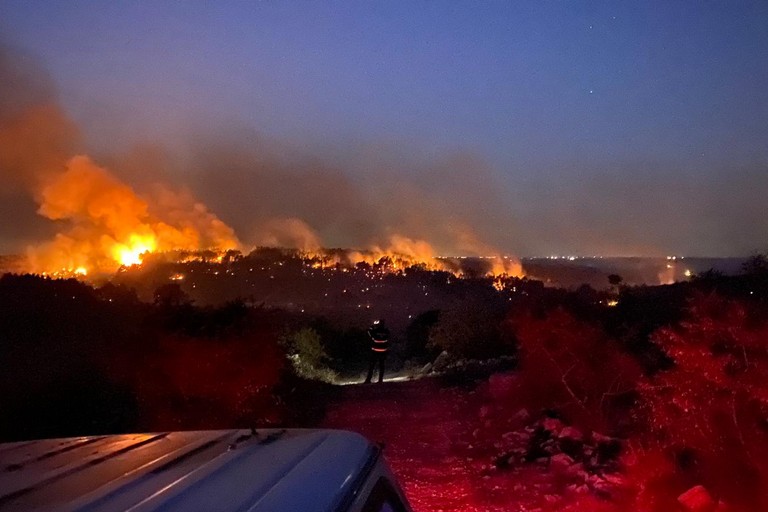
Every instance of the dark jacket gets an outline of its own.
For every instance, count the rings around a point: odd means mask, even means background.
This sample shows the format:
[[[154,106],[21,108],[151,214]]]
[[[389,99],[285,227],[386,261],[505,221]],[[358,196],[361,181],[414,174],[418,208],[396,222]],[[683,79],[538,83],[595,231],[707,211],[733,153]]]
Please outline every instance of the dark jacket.
[[[369,328],[368,333],[371,340],[371,351],[383,353],[389,349],[389,340],[390,334],[388,329],[380,323]]]

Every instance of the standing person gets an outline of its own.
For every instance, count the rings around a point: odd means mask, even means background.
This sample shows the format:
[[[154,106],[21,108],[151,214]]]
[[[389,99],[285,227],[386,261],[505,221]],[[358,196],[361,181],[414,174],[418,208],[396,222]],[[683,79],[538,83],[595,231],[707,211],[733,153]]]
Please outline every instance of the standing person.
[[[380,384],[383,380],[385,359],[389,348],[389,331],[382,320],[375,320],[372,325],[368,330],[368,334],[371,340],[371,348],[369,368],[365,383],[370,383],[372,378],[375,366],[379,364],[379,377],[378,381]]]

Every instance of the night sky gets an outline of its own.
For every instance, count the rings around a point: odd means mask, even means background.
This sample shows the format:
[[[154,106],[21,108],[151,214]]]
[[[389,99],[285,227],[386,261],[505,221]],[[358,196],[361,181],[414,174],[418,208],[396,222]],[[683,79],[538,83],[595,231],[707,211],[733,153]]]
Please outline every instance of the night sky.
[[[485,247],[516,255],[746,255],[768,248],[768,1],[726,1],[312,2],[39,2],[0,0],[0,43],[20,61],[40,69],[55,88],[55,96],[81,132],[80,148],[138,188],[156,179],[188,187],[249,243],[260,243],[264,225],[274,218],[301,218],[328,246],[366,246],[395,233],[428,240],[441,252],[468,252],[467,231]],[[2,196],[7,227],[0,234],[0,250],[17,251],[50,229],[21,191],[6,189]]]

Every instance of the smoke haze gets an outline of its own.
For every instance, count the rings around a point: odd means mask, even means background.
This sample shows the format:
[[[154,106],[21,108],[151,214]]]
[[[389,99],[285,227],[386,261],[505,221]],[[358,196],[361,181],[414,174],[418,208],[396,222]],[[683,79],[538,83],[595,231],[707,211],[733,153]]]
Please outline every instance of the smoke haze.
[[[163,224],[194,235],[181,246],[236,245],[245,250],[258,245],[276,245],[311,250],[321,247],[345,247],[383,253],[394,250],[423,255],[555,254],[650,255],[741,255],[765,249],[768,218],[763,214],[765,193],[768,189],[768,164],[757,154],[752,162],[708,162],[704,165],[720,171],[703,173],[692,163],[673,164],[646,159],[617,161],[609,165],[599,158],[578,156],[543,170],[533,179],[531,169],[510,169],[505,176],[473,151],[420,151],[416,142],[411,145],[351,143],[348,147],[318,151],[302,141],[270,139],[248,125],[198,121],[184,133],[168,134],[177,144],[161,141],[127,145],[118,140],[91,153],[88,164],[114,178],[115,186],[131,193],[141,213],[128,226]],[[64,214],[50,202],[52,176],[66,175],[71,156],[87,153],[79,129],[58,103],[55,85],[33,58],[0,45],[0,213],[6,221],[0,240],[1,251],[20,253],[58,234],[73,237],[68,228],[84,233],[82,209]],[[123,238],[121,229],[108,228],[111,239]],[[167,232],[170,244],[180,236]],[[107,226],[104,216],[97,226]]]
[[[241,247],[237,234],[191,192],[197,189],[235,227],[247,246],[263,245],[293,247],[309,251],[328,246],[357,248],[380,254],[395,252],[424,262],[440,254],[488,254],[496,250],[474,230],[487,212],[499,208],[488,167],[465,154],[406,170],[386,165],[384,157],[372,159],[377,166],[360,170],[368,177],[361,181],[352,180],[350,171],[309,157],[281,155],[290,146],[271,148],[256,135],[222,141],[205,133],[186,156],[175,155],[159,146],[145,146],[103,156],[115,174],[86,155],[78,155],[78,130],[57,103],[53,85],[38,67],[3,47],[2,56],[3,98],[0,131],[2,176],[9,217],[27,217],[18,229],[17,240],[28,240],[25,224],[31,228],[41,222],[29,216],[30,197],[38,203],[37,214],[56,223],[57,233],[53,240],[28,247],[31,270],[112,270],[120,263],[136,262],[141,251],[191,250],[208,248],[227,249]],[[17,215],[16,208],[28,211]]]
[[[212,248],[223,250],[237,248],[239,243],[233,231],[184,189],[178,191],[157,184],[146,199],[138,196],[134,189],[84,155],[76,155],[78,131],[57,103],[52,85],[32,60],[5,47],[0,47],[0,174],[7,217],[22,220],[10,234],[18,233],[18,238],[25,239],[27,226],[33,231],[37,222],[27,220],[30,211],[17,213],[14,208],[27,209],[31,204],[23,198],[30,197],[38,203],[37,214],[56,223],[57,232],[51,241],[28,247],[29,269],[38,272],[74,272],[84,274],[91,271],[107,272],[116,270],[119,265],[140,262],[140,254],[146,251],[193,250]]]

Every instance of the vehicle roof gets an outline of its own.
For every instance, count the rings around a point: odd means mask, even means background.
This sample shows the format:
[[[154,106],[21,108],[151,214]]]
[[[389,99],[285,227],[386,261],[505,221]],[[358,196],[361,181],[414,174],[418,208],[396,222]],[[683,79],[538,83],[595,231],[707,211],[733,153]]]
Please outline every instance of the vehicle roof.
[[[335,511],[354,494],[371,465],[376,463],[378,450],[359,434],[334,430],[260,430],[174,432],[97,436],[30,441],[0,445],[0,510],[36,510],[97,511],[130,510],[134,512],[174,510],[193,511]]]

